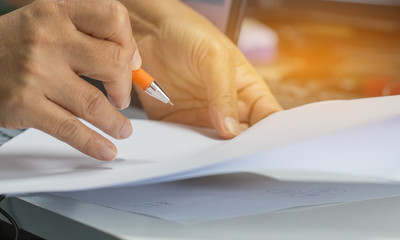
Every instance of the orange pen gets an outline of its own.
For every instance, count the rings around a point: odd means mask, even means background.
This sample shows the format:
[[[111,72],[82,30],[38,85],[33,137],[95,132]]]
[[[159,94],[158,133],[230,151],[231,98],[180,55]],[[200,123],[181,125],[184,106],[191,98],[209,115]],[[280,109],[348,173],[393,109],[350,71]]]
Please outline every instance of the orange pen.
[[[138,69],[133,71],[132,72],[132,82],[136,85],[142,89],[151,96],[159,100],[164,103],[167,103],[173,106],[173,104],[170,100],[170,99],[153,77],[152,77],[145,71],[141,68]]]

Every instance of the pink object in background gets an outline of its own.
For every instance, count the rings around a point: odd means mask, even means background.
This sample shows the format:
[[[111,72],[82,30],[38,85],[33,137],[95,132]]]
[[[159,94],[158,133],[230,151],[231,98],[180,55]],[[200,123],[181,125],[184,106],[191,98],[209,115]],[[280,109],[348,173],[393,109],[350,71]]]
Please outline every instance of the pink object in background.
[[[238,46],[239,48],[250,62],[254,63],[265,62],[269,62],[275,59],[278,51],[278,37],[275,31],[263,24],[253,19],[249,19],[245,18],[243,22],[238,42]]]

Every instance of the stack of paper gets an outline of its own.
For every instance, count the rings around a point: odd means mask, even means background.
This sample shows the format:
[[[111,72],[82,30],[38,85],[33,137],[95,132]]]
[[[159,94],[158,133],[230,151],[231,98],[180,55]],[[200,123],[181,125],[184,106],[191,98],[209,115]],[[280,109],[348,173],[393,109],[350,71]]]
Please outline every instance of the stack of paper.
[[[398,145],[400,138],[400,96],[385,97],[353,100],[320,102],[276,113],[264,119],[233,140],[221,140],[213,130],[190,127],[176,124],[146,120],[133,120],[134,134],[127,140],[113,140],[119,151],[117,159],[112,162],[101,162],[86,156],[69,146],[35,129],[30,129],[8,142],[0,148],[0,192],[11,195],[16,194],[39,192],[72,191],[116,186],[123,187],[191,178],[195,177],[240,172],[255,172],[281,180],[325,182],[380,183],[400,183],[400,149]]]
[[[345,183],[310,182],[290,181],[281,181],[263,176],[252,174],[239,173],[235,174],[220,175],[163,183],[145,185],[141,186],[119,187],[72,192],[58,193],[57,195],[125,211],[148,215],[171,221],[186,222],[196,222],[259,214],[289,208],[334,203],[342,203],[400,195],[400,184]]]

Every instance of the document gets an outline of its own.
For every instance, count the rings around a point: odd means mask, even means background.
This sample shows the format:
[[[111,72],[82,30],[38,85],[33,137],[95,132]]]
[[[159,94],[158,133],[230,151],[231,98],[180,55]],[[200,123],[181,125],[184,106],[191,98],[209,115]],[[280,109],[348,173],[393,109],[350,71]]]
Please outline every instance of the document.
[[[395,196],[400,194],[400,184],[337,183],[288,181],[281,181],[263,176],[247,173],[238,173],[234,174],[219,175],[171,182],[129,187],[101,189],[73,192],[60,193],[56,195],[70,198],[124,211],[142,214],[170,221],[185,223],[193,223],[266,213],[289,208],[317,205],[349,202]]]
[[[398,145],[400,138],[400,96],[385,97],[351,100],[319,102],[272,114],[232,140],[223,140],[211,129],[196,128],[177,124],[146,120],[132,120],[134,134],[126,140],[112,140],[117,146],[119,153],[116,160],[111,162],[101,162],[84,155],[66,144],[38,130],[30,129],[0,147],[0,193],[10,195],[43,192],[59,192],[84,190],[109,187],[124,187],[154,183],[159,183],[196,177],[241,172],[258,172],[282,181],[288,180],[293,181],[375,183],[400,183],[400,149]]]

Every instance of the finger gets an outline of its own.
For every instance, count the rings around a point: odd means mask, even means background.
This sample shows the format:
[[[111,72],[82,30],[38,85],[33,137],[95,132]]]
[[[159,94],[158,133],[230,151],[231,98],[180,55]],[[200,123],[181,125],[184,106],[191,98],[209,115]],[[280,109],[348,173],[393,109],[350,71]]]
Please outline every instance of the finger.
[[[250,118],[250,126],[253,125],[264,118],[273,113],[281,110],[281,108],[276,104],[271,104],[272,100],[269,96],[265,95],[264,95],[260,97],[255,101],[254,101],[251,107]]]
[[[244,131],[248,129],[249,127],[250,126],[246,123],[240,123],[241,132],[242,131]]]
[[[241,122],[247,122],[250,126],[271,114],[282,109],[279,104],[273,96],[268,87],[261,78],[260,80],[257,76],[253,76],[253,83],[248,85],[240,90],[238,94],[238,98],[240,99],[239,115]]]
[[[43,131],[70,145],[85,154],[100,160],[110,161],[114,159],[117,153],[116,147],[108,140],[99,134],[87,127],[77,119],[77,118],[67,111],[59,106],[47,100],[43,99],[38,104],[40,108],[36,109],[36,116],[41,116],[33,120],[33,127]]]
[[[240,121],[249,124],[250,126],[254,124],[274,112],[282,110],[282,108],[272,94],[268,86],[265,81],[255,70],[248,62],[242,54],[236,54],[236,61],[238,62],[238,66],[236,74],[237,81],[239,108],[239,117]]]
[[[106,133],[118,139],[126,138],[130,136],[132,132],[132,127],[130,121],[113,107],[112,106],[101,91],[77,76],[72,72],[66,72],[58,76],[65,79],[56,79],[46,86],[44,91],[47,98],[79,117],[83,118]]]
[[[112,0],[95,0],[89,1],[71,0],[69,4],[66,8],[72,22],[81,32],[99,39],[105,39],[120,45],[125,50],[113,51],[111,62],[115,61],[117,65],[123,67],[124,71],[117,71],[121,68],[117,68],[112,73],[117,72],[112,79],[99,79],[104,81],[104,86],[110,100],[117,108],[122,109],[127,107],[130,102],[130,93],[132,84],[130,80],[131,78],[131,70],[140,67],[141,59],[139,54],[136,50],[136,44],[134,39],[132,33],[128,11],[120,2]],[[87,62],[85,66],[91,63]],[[127,54],[124,53],[126,50]]]
[[[141,67],[142,62],[141,57],[138,50],[135,42],[132,37],[132,44],[131,42],[132,48],[136,51],[130,52],[129,57],[133,53],[133,57],[127,70],[125,71],[121,71],[120,75],[124,75],[121,80],[117,79],[111,79],[110,81],[104,80],[103,83],[105,88],[107,92],[108,97],[112,103],[116,106],[121,109],[119,106],[123,106],[122,108],[125,108],[129,106],[131,101],[132,81],[132,70],[136,70]]]
[[[210,119],[209,114],[209,110],[206,108],[200,108],[196,109],[187,109],[176,112],[173,113],[162,118],[161,120],[189,125],[201,127],[212,128],[213,124]]]
[[[77,32],[75,36],[71,37],[70,44],[70,49],[66,54],[68,63],[71,67],[78,75],[82,75],[97,79],[102,81],[106,89],[109,98],[115,107],[122,109],[130,105],[130,94],[132,87],[131,77],[132,73],[132,64],[131,60],[134,54],[130,49],[128,50],[123,48],[117,44],[107,41],[94,38],[79,32]],[[132,49],[136,48],[136,46],[132,41]]]
[[[131,42],[133,37],[130,22],[128,11],[119,1],[111,0],[92,0],[88,1],[74,0],[69,1],[60,1],[60,4],[66,5],[65,9],[74,25],[75,25],[77,29],[87,34],[100,39],[106,39],[114,42],[124,47],[130,47]]]
[[[237,94],[236,86],[232,69],[236,69],[231,65],[235,64],[229,58],[229,54],[225,54],[218,48],[207,53],[208,58],[204,61],[203,76],[202,76],[207,86],[207,91],[209,102],[210,117],[214,126],[220,135],[225,138],[232,138],[240,134],[241,132],[238,119]]]

